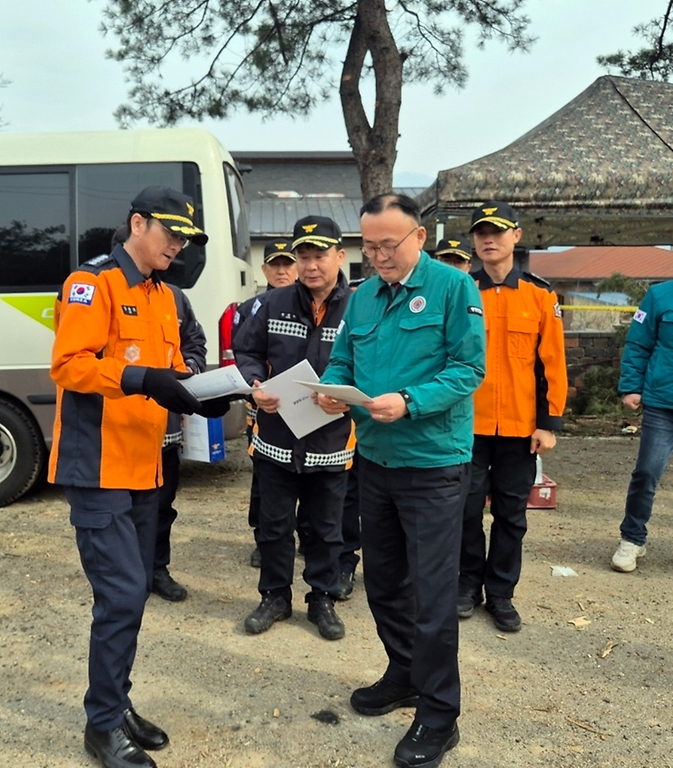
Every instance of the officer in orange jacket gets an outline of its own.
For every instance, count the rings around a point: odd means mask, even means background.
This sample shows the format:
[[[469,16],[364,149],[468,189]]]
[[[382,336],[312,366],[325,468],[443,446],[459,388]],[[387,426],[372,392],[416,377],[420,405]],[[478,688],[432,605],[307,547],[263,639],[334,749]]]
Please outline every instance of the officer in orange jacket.
[[[474,210],[471,229],[476,252],[484,267],[473,274],[482,298],[487,336],[486,376],[474,395],[475,419],[471,485],[464,511],[459,583],[458,616],[468,618],[482,601],[485,587],[487,609],[499,630],[516,631],[521,630],[521,619],[511,601],[521,573],[522,543],[527,527],[526,515],[527,501],[535,479],[536,457],[553,448],[556,441],[554,431],[560,429],[567,395],[567,379],[562,318],[556,295],[543,279],[514,268],[514,248],[522,234],[515,211],[507,203],[491,201]],[[492,521],[487,555],[483,521],[485,498],[490,492]]]
[[[84,739],[85,749],[106,767],[157,768],[145,749],[160,749],[169,742],[166,733],[136,713],[129,697],[130,679],[145,603],[151,589],[159,491],[162,480],[162,447],[167,421],[167,410],[189,414],[203,409],[179,381],[189,375],[182,358],[174,295],[158,276],[190,242],[203,246],[208,238],[193,222],[194,208],[190,197],[166,187],[147,187],[132,201],[128,221],[130,233],[124,245],[117,245],[109,256],[100,256],[82,265],[66,281],[55,305],[56,334],[50,374],[57,385],[57,409],[48,480],[64,486],[84,570],[91,584],[94,600],[89,659],[89,687],[84,700],[87,722]]]

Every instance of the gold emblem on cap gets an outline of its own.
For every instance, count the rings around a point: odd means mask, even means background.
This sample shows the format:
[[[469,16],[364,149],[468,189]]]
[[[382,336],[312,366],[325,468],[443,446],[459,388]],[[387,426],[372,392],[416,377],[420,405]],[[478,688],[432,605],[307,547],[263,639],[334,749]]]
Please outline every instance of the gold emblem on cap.
[[[189,216],[192,217],[193,217],[194,211],[195,210],[193,206],[189,203],[187,201],[186,205],[188,212]]]
[[[286,243],[276,243],[274,244],[276,248],[278,251],[285,249],[287,245]]]
[[[310,233],[318,226],[317,223],[316,224],[312,224],[302,225],[302,228],[305,232]]]
[[[483,208],[482,211],[488,216],[492,215],[496,210],[497,212],[497,207],[494,207],[490,208]]]
[[[454,240],[449,240],[448,242],[451,247],[454,248],[458,247],[460,245],[460,241]]]

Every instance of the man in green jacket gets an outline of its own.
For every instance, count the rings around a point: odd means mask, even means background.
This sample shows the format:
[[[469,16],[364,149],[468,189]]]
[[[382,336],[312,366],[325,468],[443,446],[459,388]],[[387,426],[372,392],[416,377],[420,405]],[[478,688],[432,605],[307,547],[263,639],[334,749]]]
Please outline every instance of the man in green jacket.
[[[362,250],[379,274],[359,287],[350,302],[321,383],[353,385],[372,399],[351,409],[356,424],[359,453],[364,580],[368,601],[390,662],[381,679],[373,685],[355,690],[350,701],[355,710],[365,715],[381,715],[401,706],[417,706],[416,719],[395,750],[395,763],[404,768],[439,765],[445,752],[459,742],[457,719],[460,709],[460,686],[457,656],[458,649],[457,584],[463,506],[468,486],[473,432],[471,395],[485,376],[485,345],[482,306],[474,281],[464,273],[433,260],[422,249],[426,236],[415,201],[401,195],[387,194],[373,198],[361,208]],[[321,394],[319,403],[328,414],[348,411],[348,404]]]

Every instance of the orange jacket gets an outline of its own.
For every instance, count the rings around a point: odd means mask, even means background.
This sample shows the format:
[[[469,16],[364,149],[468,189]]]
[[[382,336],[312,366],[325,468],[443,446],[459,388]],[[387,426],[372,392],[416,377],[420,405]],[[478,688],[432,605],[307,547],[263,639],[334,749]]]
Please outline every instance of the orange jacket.
[[[161,486],[161,451],[167,420],[167,410],[142,395],[125,396],[121,388],[122,373],[130,365],[185,370],[180,348],[176,306],[172,291],[156,277],[145,279],[121,245],[117,246],[110,256],[101,256],[86,263],[68,277],[56,302],[55,315],[56,336],[52,356],[51,376],[57,385],[57,404],[53,445],[50,457],[49,478],[51,482],[73,486],[143,490]]]
[[[483,269],[473,275],[481,294],[487,338],[486,376],[474,395],[475,417],[474,434],[528,437],[537,429],[556,430],[561,428],[567,393],[567,377],[563,325],[556,295],[544,280],[528,273],[513,269],[501,285],[495,285]]]

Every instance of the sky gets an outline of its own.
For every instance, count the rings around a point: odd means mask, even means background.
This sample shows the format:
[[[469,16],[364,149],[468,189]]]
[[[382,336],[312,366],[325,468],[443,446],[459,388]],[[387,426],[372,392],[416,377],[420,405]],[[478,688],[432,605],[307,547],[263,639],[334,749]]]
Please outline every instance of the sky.
[[[417,85],[404,87],[395,177],[396,184],[430,184],[439,170],[452,168],[502,148],[555,112],[606,72],[596,64],[596,56],[641,46],[631,31],[637,23],[646,22],[664,13],[665,0],[527,0],[525,9],[531,20],[530,32],[539,38],[529,54],[509,53],[504,45],[491,40],[483,51],[466,40],[468,81],[464,90],[449,88],[443,96],[434,96],[430,88]],[[1,117],[7,122],[4,132],[107,130],[118,128],[112,113],[125,100],[128,88],[121,63],[105,59],[105,51],[115,40],[103,38],[99,30],[104,0],[25,0],[13,4],[12,13],[3,16],[1,74],[11,83],[0,92]],[[275,118],[264,122],[260,116],[241,113],[225,121],[203,121],[200,125],[215,135],[229,151],[349,151],[349,147],[336,91],[332,101],[314,111],[308,119]],[[182,120],[181,127],[199,124]]]

